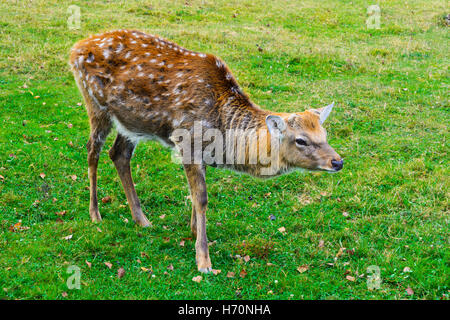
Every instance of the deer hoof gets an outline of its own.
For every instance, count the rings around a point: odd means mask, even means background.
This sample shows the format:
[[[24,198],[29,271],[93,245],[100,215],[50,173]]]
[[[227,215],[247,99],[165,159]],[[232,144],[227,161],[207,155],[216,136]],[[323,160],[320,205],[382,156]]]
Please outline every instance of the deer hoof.
[[[205,268],[199,268],[198,270],[199,272],[207,274],[208,273],[212,272],[212,267],[209,267]]]
[[[91,221],[95,223],[101,222],[102,220],[100,213],[97,211],[91,211],[90,213]]]

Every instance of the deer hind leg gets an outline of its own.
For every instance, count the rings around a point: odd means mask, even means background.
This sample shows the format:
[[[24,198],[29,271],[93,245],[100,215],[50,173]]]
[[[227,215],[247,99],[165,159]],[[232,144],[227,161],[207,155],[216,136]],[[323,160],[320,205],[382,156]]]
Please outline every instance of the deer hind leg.
[[[91,128],[90,137],[87,144],[88,158],[88,173],[90,184],[90,203],[89,210],[91,219],[93,222],[97,222],[101,221],[101,216],[98,209],[97,186],[97,172],[99,156],[105,141],[111,129],[111,124],[108,116],[105,114],[96,113],[90,117],[90,122]]]
[[[141,207],[139,199],[135,190],[131,174],[130,161],[136,145],[120,134],[118,134],[113,146],[109,151],[109,155],[115,166],[122,183],[132,215],[134,221],[141,226],[146,227],[150,225],[150,223],[143,213]]]
[[[193,208],[193,215],[195,215],[195,219],[191,220],[191,226],[195,225],[196,229],[196,242],[195,246],[196,250],[196,260],[198,269],[200,272],[209,273],[212,269],[211,262],[209,254],[208,243],[206,232],[206,218],[207,198],[207,194],[205,176],[205,169],[203,165],[187,164],[184,166],[190,189]]]

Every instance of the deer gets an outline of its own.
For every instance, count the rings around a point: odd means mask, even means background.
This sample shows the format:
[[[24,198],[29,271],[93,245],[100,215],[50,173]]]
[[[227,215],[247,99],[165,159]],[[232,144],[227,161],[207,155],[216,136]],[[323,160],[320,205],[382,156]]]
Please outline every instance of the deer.
[[[205,179],[207,166],[225,168],[263,178],[278,176],[297,169],[316,171],[338,172],[343,168],[343,160],[327,142],[327,131],[321,126],[332,110],[334,103],[323,108],[312,108],[301,112],[283,113],[264,110],[252,102],[247,94],[243,92],[229,68],[222,60],[214,55],[189,50],[161,37],[136,30],[125,30],[121,29],[93,35],[76,43],[71,50],[69,63],[77,85],[83,97],[90,124],[90,133],[87,145],[88,172],[90,196],[89,212],[92,222],[102,221],[98,206],[97,189],[97,171],[100,152],[112,128],[116,128],[117,136],[109,152],[124,189],[133,220],[142,227],[150,227],[150,222],[144,214],[133,183],[130,162],[137,144],[147,140],[156,140],[174,149],[182,143],[179,132],[195,135],[196,124],[202,128],[213,129],[225,135],[227,130],[253,131],[260,143],[249,143],[240,149],[244,155],[243,161],[223,161],[216,159],[207,163],[199,156],[196,161],[190,161],[198,152],[189,153],[183,148],[183,165],[189,188],[192,207],[190,227],[195,239],[196,263],[199,272],[206,273],[213,271],[209,254],[206,230],[206,214],[208,199]],[[251,163],[248,154],[263,150],[267,153],[276,150],[272,158],[277,164],[273,170],[267,170],[267,164]],[[206,141],[200,140],[200,151],[205,149]],[[217,153],[217,158],[223,157]]]

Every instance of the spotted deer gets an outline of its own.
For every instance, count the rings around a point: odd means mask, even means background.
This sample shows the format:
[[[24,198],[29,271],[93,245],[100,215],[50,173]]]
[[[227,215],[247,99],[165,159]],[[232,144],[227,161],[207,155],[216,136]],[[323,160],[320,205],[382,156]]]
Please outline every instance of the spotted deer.
[[[252,130],[262,137],[262,132],[266,132],[261,144],[249,143],[243,150],[245,155],[257,149],[273,150],[274,143],[278,143],[275,159],[278,165],[269,176],[276,176],[297,168],[335,172],[343,168],[343,161],[327,142],[325,129],[321,125],[329,115],[333,105],[318,109],[312,109],[296,113],[280,113],[264,110],[255,105],[241,89],[229,69],[222,60],[213,55],[191,51],[160,37],[133,30],[119,30],[91,36],[75,44],[71,51],[70,62],[75,79],[84,99],[90,122],[90,136],[87,144],[88,158],[88,173],[90,184],[90,204],[89,209],[91,220],[96,222],[101,220],[97,196],[97,169],[100,151],[112,127],[116,128],[118,133],[109,155],[115,166],[122,183],[134,222],[145,227],[150,224],[143,212],[133,182],[130,167],[130,160],[137,144],[143,140],[156,139],[168,146],[176,147],[179,141],[174,135],[177,129],[192,133],[197,122],[206,128],[213,128],[224,134],[231,129]],[[183,161],[184,168],[191,194],[192,208],[190,227],[196,238],[196,260],[199,272],[210,272],[212,267],[209,255],[206,228],[207,191],[205,180],[206,167],[210,165],[231,169],[261,177],[263,165],[259,163],[250,163],[245,156],[244,163],[237,164],[232,161],[207,163]],[[202,142],[201,149],[206,143]]]

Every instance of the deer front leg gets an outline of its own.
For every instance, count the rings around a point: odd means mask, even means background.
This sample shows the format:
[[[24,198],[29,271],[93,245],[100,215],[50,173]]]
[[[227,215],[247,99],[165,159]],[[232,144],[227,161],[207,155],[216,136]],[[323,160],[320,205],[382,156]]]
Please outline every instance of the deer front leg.
[[[135,146],[135,145],[126,138],[119,134],[118,135],[113,146],[108,153],[115,166],[122,183],[132,215],[134,221],[141,226],[146,227],[150,225],[150,223],[142,211],[139,199],[135,190],[131,174],[130,162]]]
[[[207,273],[211,271],[212,269],[211,263],[209,255],[208,242],[206,232],[206,218],[207,198],[207,194],[205,176],[205,169],[203,165],[189,164],[184,166],[190,189],[193,208],[193,215],[191,221],[191,228],[196,227],[196,242],[195,246],[196,250],[196,260],[198,269],[200,272]]]
[[[108,119],[105,117],[91,117],[91,132],[89,140],[86,146],[88,153],[88,173],[90,184],[90,204],[89,209],[91,220],[94,222],[98,222],[102,220],[99,211],[98,207],[97,184],[97,172],[99,157],[106,138],[110,130],[111,126]]]
[[[190,225],[191,231],[194,237],[195,236],[196,238],[197,234],[197,227],[196,216],[196,212],[194,206],[192,206],[192,211]]]

